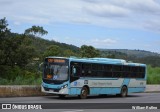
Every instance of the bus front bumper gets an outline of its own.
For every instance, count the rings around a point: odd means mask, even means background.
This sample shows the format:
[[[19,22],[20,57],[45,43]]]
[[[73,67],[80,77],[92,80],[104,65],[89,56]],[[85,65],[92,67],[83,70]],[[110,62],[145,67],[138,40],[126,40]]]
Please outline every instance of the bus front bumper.
[[[41,91],[44,93],[59,94],[63,94],[67,95],[69,91],[68,88],[69,87],[65,87],[60,89],[49,88],[43,87],[41,84]]]

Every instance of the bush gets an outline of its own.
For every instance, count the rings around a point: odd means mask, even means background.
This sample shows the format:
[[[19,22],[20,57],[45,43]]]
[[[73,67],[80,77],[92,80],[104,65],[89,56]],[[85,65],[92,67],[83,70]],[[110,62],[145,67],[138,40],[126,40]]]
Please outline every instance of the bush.
[[[11,71],[7,71],[8,74],[4,77],[0,77],[0,85],[40,85],[41,83],[42,77],[40,73],[34,73],[24,70],[21,69],[17,67],[16,67],[12,69],[9,70]]]
[[[160,67],[151,67],[150,64],[147,68],[147,84],[160,84]]]
[[[7,85],[8,84],[8,80],[6,79],[0,78],[0,85]]]
[[[1,69],[0,76],[1,78],[9,80],[13,80],[18,76],[22,75],[23,74],[23,70],[21,69],[19,68],[21,67],[15,66],[14,67],[8,66],[0,66],[0,71]]]

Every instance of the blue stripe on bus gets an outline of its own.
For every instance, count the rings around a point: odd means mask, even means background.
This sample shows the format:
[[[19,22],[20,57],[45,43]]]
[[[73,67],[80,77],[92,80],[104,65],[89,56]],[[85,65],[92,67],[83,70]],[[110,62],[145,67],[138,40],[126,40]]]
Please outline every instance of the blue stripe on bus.
[[[73,95],[80,95],[81,91],[82,88],[75,87],[77,88],[70,88],[70,93],[68,94]]]
[[[113,87],[115,88],[111,87],[113,88],[108,87],[110,88],[106,88],[98,87],[100,88],[96,87],[91,87],[89,91],[90,91],[90,94],[88,95],[92,95],[105,94],[119,94],[121,89],[118,87]],[[81,92],[81,88],[70,88],[70,94],[73,95],[79,95]]]
[[[105,94],[120,94],[121,88],[119,87],[109,87],[105,88],[99,87],[100,88],[96,87],[90,87],[90,95],[94,95]],[[145,91],[145,87],[129,87],[128,89],[128,93],[140,92],[144,92]],[[72,88],[70,88],[70,95],[80,95],[81,89],[81,87],[77,88],[78,87],[74,88],[76,87]]]
[[[144,92],[145,91],[145,87],[129,87],[128,89],[128,93],[133,93],[140,92]]]
[[[119,87],[115,88],[117,87],[113,88],[90,88],[90,95],[94,95],[103,94],[116,94],[120,93],[120,88]]]

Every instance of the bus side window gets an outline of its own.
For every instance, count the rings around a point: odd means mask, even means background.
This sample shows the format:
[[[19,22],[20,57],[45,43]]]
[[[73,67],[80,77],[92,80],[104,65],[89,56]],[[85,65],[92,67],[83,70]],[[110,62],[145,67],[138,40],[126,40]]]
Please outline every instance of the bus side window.
[[[75,64],[71,66],[71,75],[77,77],[81,76],[80,70],[81,72],[80,67],[77,63],[75,66]]]
[[[85,63],[83,63],[82,66],[82,75],[83,77],[88,76],[86,77],[91,76],[91,64]]]

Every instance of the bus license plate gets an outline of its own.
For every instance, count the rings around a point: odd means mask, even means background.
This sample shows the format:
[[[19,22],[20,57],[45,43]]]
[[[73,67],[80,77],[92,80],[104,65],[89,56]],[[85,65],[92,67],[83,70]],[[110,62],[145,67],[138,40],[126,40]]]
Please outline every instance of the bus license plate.
[[[50,89],[49,88],[49,92],[54,92],[54,90]]]

